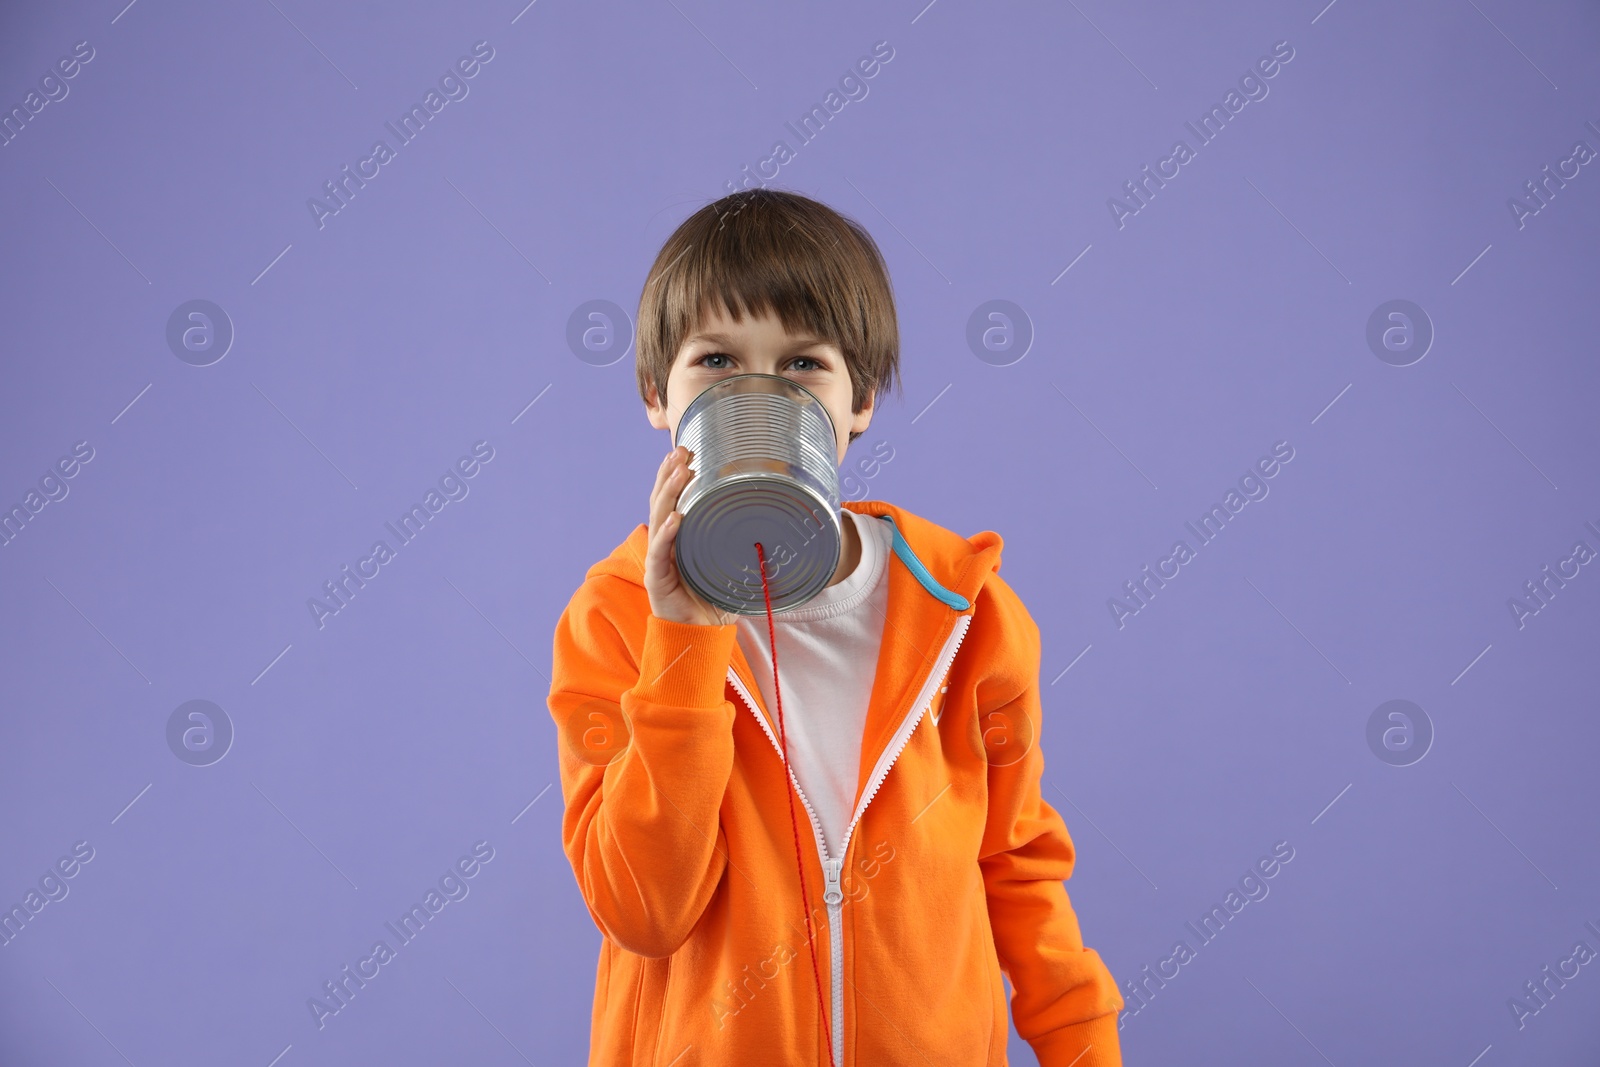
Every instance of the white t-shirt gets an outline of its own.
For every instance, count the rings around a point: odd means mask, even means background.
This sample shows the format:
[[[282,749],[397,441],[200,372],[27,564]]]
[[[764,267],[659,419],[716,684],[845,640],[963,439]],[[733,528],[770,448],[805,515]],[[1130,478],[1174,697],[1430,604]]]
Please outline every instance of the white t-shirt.
[[[800,607],[774,616],[783,702],[783,733],[796,779],[819,819],[831,857],[840,859],[843,834],[853,813],[863,733],[887,611],[887,566],[892,550],[892,531],[884,520],[841,508],[841,521],[854,522],[862,548],[859,563],[843,580],[822,590]],[[765,611],[758,615],[738,617],[736,639],[753,671],[776,734],[778,719]]]

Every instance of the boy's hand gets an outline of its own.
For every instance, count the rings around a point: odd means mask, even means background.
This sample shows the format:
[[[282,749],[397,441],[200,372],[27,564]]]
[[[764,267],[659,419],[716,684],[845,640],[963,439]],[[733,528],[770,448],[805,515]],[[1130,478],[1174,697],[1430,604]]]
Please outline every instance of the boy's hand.
[[[652,614],[665,621],[712,626],[726,625],[735,618],[734,613],[722,611],[698,596],[681,578],[674,556],[675,539],[682,517],[675,509],[678,499],[692,476],[688,465],[691,454],[684,446],[676,446],[664,459],[658,471],[649,506],[648,543],[644,568],[644,583],[648,593]]]

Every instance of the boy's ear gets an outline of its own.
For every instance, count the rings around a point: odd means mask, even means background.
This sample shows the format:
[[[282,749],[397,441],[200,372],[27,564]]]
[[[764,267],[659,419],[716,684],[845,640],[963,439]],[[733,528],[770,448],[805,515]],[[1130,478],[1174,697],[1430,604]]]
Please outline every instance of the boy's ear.
[[[652,426],[657,429],[664,430],[669,429],[667,424],[665,407],[660,404],[656,387],[653,383],[648,385],[647,416]]]
[[[850,433],[860,433],[865,431],[869,426],[874,411],[876,391],[875,389],[869,392],[860,410],[852,413]]]

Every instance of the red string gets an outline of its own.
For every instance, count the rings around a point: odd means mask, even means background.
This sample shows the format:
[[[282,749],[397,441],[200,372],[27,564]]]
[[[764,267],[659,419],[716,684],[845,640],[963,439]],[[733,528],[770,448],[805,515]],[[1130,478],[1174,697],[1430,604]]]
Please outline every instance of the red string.
[[[814,934],[801,854],[793,790],[786,787],[803,905],[805,912],[806,927],[816,986],[820,1014],[823,1022],[824,1038],[827,1044],[830,1067],[835,1063],[826,1013],[819,967],[817,961]],[[774,623],[763,547],[760,543],[755,542],[762,581],[769,633],[769,646],[772,652],[774,692],[778,715],[785,773],[790,772],[779,683]]]

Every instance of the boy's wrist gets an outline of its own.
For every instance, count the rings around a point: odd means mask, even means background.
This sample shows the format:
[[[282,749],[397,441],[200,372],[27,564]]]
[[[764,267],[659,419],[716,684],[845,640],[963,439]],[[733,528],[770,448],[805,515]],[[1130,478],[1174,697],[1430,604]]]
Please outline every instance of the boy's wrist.
[[[660,618],[652,613],[647,618],[636,695],[655,703],[686,707],[715,708],[724,703],[724,687],[738,628],[732,623],[718,626],[674,621]]]
[[[723,624],[713,623],[702,623],[689,620],[680,620],[658,615],[652,610],[649,617],[664,623],[680,626],[692,626],[703,629],[716,629],[721,628]]]
[[[1042,1067],[1121,1067],[1122,1062],[1116,1012],[1065,1027],[1028,1041]]]

